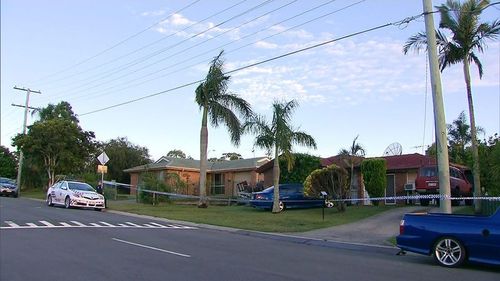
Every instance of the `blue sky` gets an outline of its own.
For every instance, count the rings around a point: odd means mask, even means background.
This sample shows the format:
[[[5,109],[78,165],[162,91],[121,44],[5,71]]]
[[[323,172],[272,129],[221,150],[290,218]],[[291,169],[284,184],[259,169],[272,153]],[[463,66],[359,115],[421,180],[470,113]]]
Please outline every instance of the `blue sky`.
[[[209,62],[223,47],[227,71],[302,48],[419,14],[422,10],[422,0],[337,0],[213,1],[201,0],[180,12],[172,14],[195,1],[86,0],[65,1],[61,0],[1,0],[1,145],[10,146],[12,137],[22,130],[23,110],[10,104],[25,104],[25,93],[13,89],[15,85],[41,91],[42,95],[32,94],[30,106],[40,107],[66,100],[72,105],[84,130],[94,131],[98,140],[102,141],[125,136],[133,143],[148,148],[152,157],[157,159],[172,149],[180,149],[195,158],[199,159],[199,133],[202,115],[194,101],[194,85],[122,106],[90,114],[86,113],[169,89],[205,78]],[[426,88],[426,57],[424,53],[403,55],[402,46],[407,38],[424,28],[423,17],[404,25],[387,27],[234,73],[228,88],[250,102],[256,112],[271,117],[272,100],[298,100],[299,106],[294,115],[294,126],[312,135],[319,145],[317,150],[296,147],[296,151],[327,157],[337,154],[341,148],[347,148],[357,135],[368,156],[380,156],[389,144],[397,142],[403,146],[403,153],[423,152],[421,146],[433,143],[433,113],[430,87]],[[471,68],[477,124],[490,136],[500,131],[500,43],[490,41],[486,50],[480,56],[484,69],[484,77],[480,81],[475,67]],[[446,120],[449,124],[463,111],[468,111],[461,64],[445,70],[442,76]],[[253,136],[245,134],[239,147],[232,146],[225,128],[209,128],[209,157],[219,157],[226,152],[238,152],[245,158],[264,155],[264,151],[253,148]],[[500,15],[498,5],[485,11],[482,19],[491,22]],[[163,19],[160,23],[102,54],[94,56],[152,25]],[[289,20],[285,20],[324,3],[328,4]],[[30,124],[37,117],[29,117]],[[437,13],[434,22],[440,22]],[[432,1],[436,5],[445,1]]]

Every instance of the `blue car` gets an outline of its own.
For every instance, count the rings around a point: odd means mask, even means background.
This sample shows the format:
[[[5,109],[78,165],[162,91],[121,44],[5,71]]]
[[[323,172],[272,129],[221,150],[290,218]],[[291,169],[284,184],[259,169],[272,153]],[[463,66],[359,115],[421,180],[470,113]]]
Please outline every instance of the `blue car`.
[[[500,208],[492,216],[483,216],[424,213],[416,214],[406,214],[400,224],[400,234],[397,238],[397,246],[403,251],[408,251],[433,256],[437,263],[446,267],[457,267],[467,261],[474,263],[481,263],[500,266]]]
[[[0,178],[0,195],[10,196],[14,197],[18,197],[18,189],[17,185],[15,181],[7,178],[1,177]]]
[[[304,194],[304,188],[302,184],[280,184],[279,187],[280,198],[279,205],[281,211],[287,208],[304,208],[321,207],[325,205],[325,200],[316,198],[306,197]],[[250,205],[255,208],[264,209],[272,209],[273,204],[274,192],[274,186],[270,186],[272,187],[267,188],[260,192],[256,192],[252,193],[252,198],[250,201]]]

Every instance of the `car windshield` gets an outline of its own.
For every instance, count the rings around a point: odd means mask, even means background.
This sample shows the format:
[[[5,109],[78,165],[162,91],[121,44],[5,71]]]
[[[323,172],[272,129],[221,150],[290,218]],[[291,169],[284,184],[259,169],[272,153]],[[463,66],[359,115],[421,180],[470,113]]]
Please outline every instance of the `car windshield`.
[[[0,178],[0,183],[4,184],[5,183],[15,185],[15,181],[12,180],[7,178]]]
[[[68,185],[69,189],[73,190],[86,191],[95,191],[91,186],[85,183],[73,182],[68,182]]]
[[[421,176],[428,177],[432,177],[437,176],[437,167],[433,166],[435,167],[425,167],[421,168],[420,175]]]

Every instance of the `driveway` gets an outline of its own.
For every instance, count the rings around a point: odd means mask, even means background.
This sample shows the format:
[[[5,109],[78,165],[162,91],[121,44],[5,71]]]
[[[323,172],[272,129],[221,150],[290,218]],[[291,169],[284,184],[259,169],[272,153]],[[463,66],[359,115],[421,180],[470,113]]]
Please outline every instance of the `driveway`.
[[[353,223],[317,230],[310,231],[302,233],[298,233],[297,236],[331,241],[337,241],[353,243],[358,243],[380,245],[392,245],[387,239],[399,235],[399,222],[405,213],[419,212],[423,211],[427,212],[432,211],[437,211],[440,209],[434,209],[431,207],[412,206],[408,207],[399,207]]]

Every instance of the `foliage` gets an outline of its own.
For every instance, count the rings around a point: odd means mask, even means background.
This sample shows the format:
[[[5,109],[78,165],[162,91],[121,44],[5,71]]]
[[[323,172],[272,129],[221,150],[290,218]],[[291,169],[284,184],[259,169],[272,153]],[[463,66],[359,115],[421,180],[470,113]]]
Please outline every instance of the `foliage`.
[[[361,164],[361,169],[363,176],[365,187],[367,191],[371,197],[384,197],[385,189],[387,185],[386,172],[386,159],[365,159]],[[379,201],[372,202],[377,206]]]
[[[285,169],[280,169],[280,183],[302,183],[308,176],[312,172],[317,169],[321,168],[320,157],[299,153],[293,153],[293,160],[294,162],[291,170]],[[280,156],[279,160],[280,167],[287,167],[287,158]]]
[[[246,119],[253,115],[251,108],[249,103],[235,94],[228,92],[228,85],[230,76],[224,74],[224,62],[222,58],[223,50],[211,62],[209,70],[205,79],[195,90],[195,100],[202,112],[202,120],[200,136],[200,198],[199,207],[207,208],[206,191],[207,149],[208,145],[208,130],[207,126],[209,121],[212,126],[216,128],[222,123],[227,127],[232,143],[238,145],[240,141],[241,133],[241,123],[235,112],[239,114]]]
[[[10,151],[7,147],[1,146],[0,147],[0,176],[8,178],[13,179],[16,177],[17,173],[17,160],[15,154],[11,152]]]
[[[480,164],[483,168],[481,171],[481,181],[486,193],[491,196],[500,196],[500,137],[497,133],[486,141],[480,143],[479,148],[479,153],[481,161]]]
[[[177,149],[173,149],[175,150],[170,150],[167,154],[166,156],[169,157],[180,158],[185,159],[187,158],[185,153],[181,150]]]
[[[359,135],[354,138],[354,139],[350,148],[348,149],[342,149],[339,151],[339,155],[344,156],[344,161],[346,161],[346,163],[350,168],[350,191],[354,190],[354,166],[358,164],[359,164],[357,159],[360,159],[357,157],[364,157],[365,155],[365,150],[363,146],[357,142]]]
[[[293,168],[294,160],[294,156],[292,152],[292,148],[294,144],[302,145],[309,147],[316,148],[316,143],[313,137],[302,131],[298,131],[293,128],[291,122],[292,113],[299,104],[294,100],[287,102],[281,102],[275,101],[273,104],[273,115],[272,122],[269,124],[263,116],[254,116],[246,122],[243,128],[243,132],[251,132],[256,135],[254,146],[266,149],[269,153],[274,147],[273,185],[274,185],[273,213],[279,212],[279,195],[280,167],[279,160],[281,156],[286,161],[288,172]]]
[[[448,146],[450,162],[461,164],[465,165],[472,162],[472,155],[469,150],[467,154],[466,148],[470,147],[470,144],[472,139],[470,127],[466,118],[465,112],[463,110],[457,118],[451,124],[447,124],[448,134]],[[480,133],[484,133],[483,129],[477,126],[476,132]]]
[[[133,167],[148,164],[152,162],[147,148],[132,143],[125,137],[118,137],[118,138],[110,140],[99,145],[99,155],[103,150],[107,154],[110,160],[106,165],[108,166],[108,173],[104,175],[108,179],[112,179],[122,183],[130,183],[130,177],[128,173],[124,173],[123,170]],[[97,163],[94,157],[95,166],[96,168]]]
[[[221,158],[223,158],[225,160],[234,160],[243,159],[241,155],[241,154],[234,152],[230,152],[226,153],[223,153]]]
[[[327,192],[330,199],[346,199],[349,191],[349,177],[348,172],[343,168],[335,165],[331,165],[325,168],[314,170],[306,179],[304,183],[304,193],[308,196],[312,196],[316,197],[321,196],[321,191]],[[342,212],[346,210],[346,205],[344,201],[334,202],[337,209]]]
[[[79,126],[77,117],[73,112],[71,106],[66,102],[62,102],[56,105],[50,105],[39,111],[40,119],[30,126],[26,135],[18,134],[13,140],[13,144],[23,151],[26,158],[45,170],[45,175],[48,179],[48,184],[51,185],[55,180],[56,174],[70,174],[80,172],[84,170],[88,156],[95,148],[94,137],[94,133],[89,131],[85,131]]]
[[[139,180],[140,184],[139,198],[142,203],[154,204],[158,204],[159,202],[163,202],[168,201],[168,196],[162,195],[153,195],[153,193],[148,191],[170,192],[170,190],[166,183],[160,179],[158,177],[155,173],[151,172],[145,172],[147,173],[142,173]],[[147,191],[141,191],[143,190],[149,190]]]

